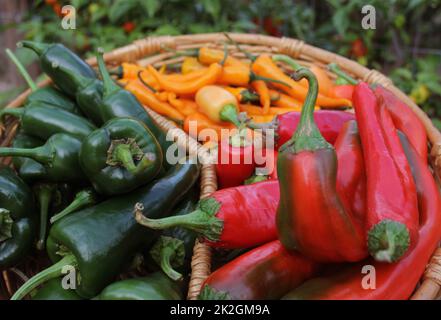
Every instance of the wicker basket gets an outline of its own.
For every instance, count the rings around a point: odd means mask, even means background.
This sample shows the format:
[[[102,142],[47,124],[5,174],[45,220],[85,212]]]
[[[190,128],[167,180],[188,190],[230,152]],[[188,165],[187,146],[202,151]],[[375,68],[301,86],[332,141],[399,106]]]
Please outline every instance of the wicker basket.
[[[240,34],[230,33],[230,37],[248,51],[252,53],[282,53],[297,59],[299,63],[306,66],[314,64],[324,68],[328,64],[334,62],[353,77],[372,84],[377,83],[382,85],[394,93],[414,111],[426,128],[430,149],[430,163],[438,183],[441,176],[441,134],[434,126],[426,114],[407,96],[392,84],[391,80],[376,70],[371,70],[353,61],[333,53],[308,45],[302,41],[290,38],[282,38],[253,34]],[[205,46],[223,48],[223,43],[227,40],[224,34],[219,33],[192,35],[151,37],[138,40],[131,44],[114,50],[105,54],[104,59],[108,65],[118,65],[123,62],[136,62],[143,66],[152,64],[157,67],[167,64],[181,63],[183,57],[175,58],[169,49],[181,50],[198,48]],[[196,299],[203,282],[211,272],[211,248],[196,240],[191,266],[192,270],[187,299]],[[430,261],[420,284],[411,299],[433,299],[437,298],[441,285],[441,249],[437,249]],[[186,134],[172,123],[156,113],[149,111],[162,127],[168,131],[174,138],[192,154],[198,153],[201,158],[206,157],[205,150],[195,140],[188,138]],[[202,170],[201,183],[201,197],[206,197],[217,189],[216,176],[213,165],[204,165]],[[9,145],[15,133],[17,126],[15,121],[5,124],[1,146]],[[31,91],[27,89],[6,107],[19,107]],[[228,46],[230,54],[246,61],[244,54],[238,51],[234,45]],[[96,58],[90,58],[87,63],[96,66]],[[39,87],[48,85],[50,80],[39,83]],[[3,278],[7,281],[8,271],[4,271]],[[4,160],[9,164],[9,159]],[[332,73],[328,75],[335,77]]]

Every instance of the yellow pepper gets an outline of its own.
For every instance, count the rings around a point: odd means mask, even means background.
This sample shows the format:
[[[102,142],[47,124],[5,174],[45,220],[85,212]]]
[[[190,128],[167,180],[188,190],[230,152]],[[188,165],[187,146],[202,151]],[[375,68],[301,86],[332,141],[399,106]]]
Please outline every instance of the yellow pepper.
[[[197,58],[193,57],[186,57],[183,62],[181,66],[181,72],[182,74],[186,74],[199,70],[207,68],[199,62]]]

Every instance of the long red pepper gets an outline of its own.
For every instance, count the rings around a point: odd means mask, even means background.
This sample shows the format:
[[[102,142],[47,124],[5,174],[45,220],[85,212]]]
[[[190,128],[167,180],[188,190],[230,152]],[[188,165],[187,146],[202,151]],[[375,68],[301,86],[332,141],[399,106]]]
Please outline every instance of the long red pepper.
[[[350,120],[344,124],[340,133],[334,145],[336,151],[338,163],[337,176],[337,192],[345,208],[350,208],[354,217],[359,225],[364,227],[365,222],[366,202],[366,178],[364,166],[364,162],[361,143],[357,124],[355,120]]]
[[[317,278],[310,280],[286,295],[285,299],[329,299],[333,300],[340,299],[384,300],[389,299],[408,299],[414,290],[425,269],[427,262],[434,251],[441,236],[441,202],[438,188],[425,162],[410,144],[404,135],[400,135],[400,139],[407,157],[411,166],[413,176],[415,180],[421,221],[421,226],[419,230],[419,239],[415,247],[399,262],[390,264],[375,261],[371,258],[366,261],[352,265],[346,270],[325,278]],[[361,283],[366,274],[362,273],[362,268],[366,265],[374,266],[375,274],[375,289],[362,287]]]
[[[366,214],[367,220],[366,227],[369,253],[378,261],[391,262],[399,260],[406,252],[411,244],[415,244],[417,240],[419,220],[415,187],[410,168],[399,139],[391,117],[387,109],[379,104],[373,92],[366,83],[359,83],[355,89],[353,99],[362,145],[367,179],[367,210]]]
[[[314,112],[314,120],[320,132],[329,143],[333,144],[335,141],[344,123],[350,120],[355,120],[355,115],[352,113],[342,111],[328,110],[318,110]],[[258,128],[267,129],[274,129],[275,133],[275,143],[276,149],[288,141],[296,130],[299,122],[301,113],[299,112],[290,112],[278,115],[277,115],[272,123],[262,124],[249,124],[250,127],[260,129]]]
[[[322,262],[359,261],[367,256],[365,237],[362,227],[356,223],[350,211],[344,207],[336,191],[337,163],[335,150],[321,135],[313,119],[313,113],[318,91],[316,78],[308,69],[299,69],[293,76],[296,81],[305,78],[309,81],[309,91],[303,107],[300,121],[296,131],[292,138],[279,149],[277,168],[280,188],[280,200],[276,221],[279,238],[283,245],[290,250],[297,250],[306,256]]]
[[[155,229],[165,229],[178,226],[193,230],[202,235],[210,246],[230,249],[251,247],[271,241],[277,238],[275,222],[275,215],[279,199],[279,188],[277,179],[258,183],[219,190],[208,197],[200,201],[197,210],[186,215],[176,216],[155,220],[142,217],[137,218],[138,222],[147,227]]]
[[[391,116],[394,124],[397,129],[402,131],[408,138],[411,144],[422,158],[427,162],[427,134],[424,126],[414,112],[403,102],[399,99],[391,92],[383,87],[379,85],[375,87],[374,92],[380,102],[384,104]]]
[[[223,300],[228,299],[249,300],[278,299],[291,290],[316,274],[319,267],[317,263],[295,252],[290,252],[285,249],[277,239],[252,250],[242,255],[221,267],[211,274],[203,284],[199,299],[204,300]]]

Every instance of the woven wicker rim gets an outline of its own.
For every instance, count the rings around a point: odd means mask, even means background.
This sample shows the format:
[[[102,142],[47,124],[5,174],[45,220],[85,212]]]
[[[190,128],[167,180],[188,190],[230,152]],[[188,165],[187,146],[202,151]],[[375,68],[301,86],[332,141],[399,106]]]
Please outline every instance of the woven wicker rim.
[[[249,34],[229,33],[230,37],[248,51],[252,53],[266,53],[271,54],[282,53],[297,59],[300,64],[307,65],[315,64],[323,68],[330,63],[335,63],[342,69],[355,78],[371,84],[375,83],[380,84],[391,91],[411,108],[425,126],[431,150],[429,159],[436,177],[441,177],[441,133],[436,129],[427,115],[405,94],[395,87],[390,79],[378,71],[369,69],[351,60],[336,54],[307,44],[300,40],[285,37],[279,38],[256,34]],[[165,64],[180,63],[183,58],[174,58],[172,52],[160,52],[165,48],[180,50],[199,48],[204,46],[213,47],[221,47],[226,40],[224,33],[210,33],[193,35],[149,37],[135,41],[131,44],[116,49],[103,55],[107,64],[118,65],[124,62],[136,62],[143,66],[151,64],[157,67]],[[211,249],[203,243],[196,241],[191,265],[192,270],[187,299],[196,299],[202,284],[210,273],[211,265]],[[441,249],[437,249],[429,262],[421,284],[417,289],[411,299],[436,299],[441,286]],[[196,141],[188,136],[171,122],[152,111],[148,111],[156,121],[174,137],[178,144],[182,141],[187,141],[185,147],[190,154],[198,154],[201,158],[205,157],[204,151]],[[202,170],[201,183],[201,198],[209,195],[217,189],[216,175],[213,165],[204,165]],[[1,143],[2,146],[9,145],[15,133],[17,127],[16,123],[10,123],[5,126],[4,138]],[[6,107],[18,107],[23,103],[30,91],[26,90]],[[246,57],[232,45],[227,47],[231,55],[246,60]],[[91,66],[96,66],[96,58],[92,58],[87,61]],[[48,85],[50,80],[39,82],[40,87]],[[333,74],[328,74],[333,78]]]

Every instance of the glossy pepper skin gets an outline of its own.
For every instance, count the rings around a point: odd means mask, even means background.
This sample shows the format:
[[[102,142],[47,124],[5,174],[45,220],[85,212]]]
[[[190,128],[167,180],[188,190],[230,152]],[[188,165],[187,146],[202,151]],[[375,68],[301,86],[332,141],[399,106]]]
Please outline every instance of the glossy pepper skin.
[[[50,137],[43,146],[28,149],[26,148],[0,148],[0,157],[9,156],[15,156],[31,158],[43,165],[46,170],[45,180],[52,182],[63,182],[82,183],[86,181],[87,179],[81,169],[79,162],[79,153],[82,143],[80,139],[71,135],[62,133],[58,133]]]
[[[149,129],[141,122],[135,119],[129,118],[116,118],[108,121],[103,127],[93,132],[83,141],[80,152],[79,157],[81,167],[90,180],[95,189],[100,193],[106,195],[112,195],[130,192],[138,187],[147,183],[153,179],[159,172],[162,166],[163,158],[161,147]]]
[[[268,300],[279,299],[289,291],[296,287],[316,274],[319,267],[317,263],[295,252],[288,252],[278,240],[275,240],[254,249],[242,255],[213,272],[205,281],[198,299],[203,300],[224,300],[228,299],[241,300]]]
[[[0,112],[0,117],[4,117],[5,115],[9,115],[19,119],[21,128],[23,132],[45,140],[57,133],[68,133],[83,138],[97,128],[94,125],[86,119],[82,117],[61,109],[55,106],[45,105],[38,103],[32,103],[23,108],[7,108]]]
[[[208,245],[227,249],[247,248],[271,241],[277,238],[275,223],[275,216],[279,199],[278,181],[274,180],[219,190],[215,192],[208,197],[200,200],[196,210],[186,215],[169,217],[157,220],[141,217],[137,218],[138,222],[149,228],[158,229],[165,229],[178,226],[192,230],[200,234],[206,240]]]
[[[167,276],[174,280],[181,280],[187,275],[190,270],[191,261],[192,257],[194,244],[197,237],[197,233],[187,229],[179,227],[175,227],[163,231],[160,237],[150,250],[150,254],[153,259]],[[190,213],[196,209],[199,196],[199,192],[194,187],[185,198],[177,206],[171,216],[181,216]]]
[[[15,169],[18,173],[21,178],[28,183],[44,179],[46,174],[46,170],[43,165],[34,160],[30,158],[20,157],[14,157],[12,161]],[[13,148],[31,148],[38,147],[44,144],[42,140],[29,135],[24,133],[21,129],[19,129],[13,140],[12,145]]]
[[[13,266],[26,256],[31,248],[34,240],[37,217],[35,210],[34,200],[31,189],[17,175],[10,167],[0,167],[0,271]]]
[[[64,289],[62,286],[62,278],[56,278],[49,281],[34,294],[32,296],[31,300],[83,300],[83,298],[76,294],[75,290],[71,289]]]
[[[309,82],[309,92],[303,108],[300,122],[293,137],[279,149],[277,164],[277,168],[280,190],[280,200],[276,219],[278,236],[282,244],[289,250],[295,250],[317,261],[328,262],[358,261],[366,257],[367,253],[364,230],[356,223],[350,208],[345,208],[336,190],[337,166],[337,159],[335,150],[321,135],[313,119],[314,106],[317,95],[317,82],[312,72],[306,69],[300,69],[294,75],[294,79],[306,78]]]
[[[378,101],[374,93],[366,83],[360,83],[355,88],[353,99],[363,150],[367,181],[367,198],[366,228],[369,252],[377,261],[392,262],[398,261],[406,252],[409,248],[417,242],[419,221],[416,192],[409,164],[399,140],[393,121],[387,108]]]
[[[146,229],[137,224],[133,213],[135,204],[139,203],[147,208],[146,212],[150,217],[159,218],[167,215],[175,204],[184,196],[196,181],[199,175],[199,167],[194,164],[186,163],[177,165],[170,169],[165,176],[127,195],[113,197],[92,207],[81,210],[60,220],[52,226],[47,241],[47,251],[50,258],[55,264],[33,277],[16,292],[12,299],[20,299],[41,283],[51,278],[60,276],[63,266],[69,264],[75,266],[81,280],[77,284],[76,293],[85,298],[91,298],[95,296],[107,285],[112,281],[134,254],[143,248],[150,245],[157,237],[157,233]],[[63,251],[64,255],[60,256]]]
[[[102,102],[99,108],[100,109],[101,123],[104,123],[114,118],[121,117],[131,117],[137,119],[146,124],[158,141],[165,155],[167,148],[174,142],[166,140],[166,134],[146,111],[133,94],[128,91],[121,88],[112,80],[105,66],[102,55],[97,56],[100,71],[104,85]],[[168,164],[165,156],[163,159],[163,166],[168,169]]]
[[[385,300],[408,299],[415,289],[425,269],[427,262],[435,249],[441,236],[441,202],[438,188],[425,161],[419,155],[403,134],[399,136],[412,170],[416,185],[420,215],[419,239],[415,247],[409,250],[408,254],[397,263],[382,263],[372,259],[350,266],[345,270],[330,276],[311,279],[285,296],[285,299],[308,300],[320,299]],[[376,272],[376,288],[372,290],[365,290],[360,284],[365,275],[361,272],[363,265],[372,265]]]
[[[53,44],[39,43],[31,41],[22,41],[21,45],[34,51],[38,56],[40,60],[40,65],[42,69],[64,93],[72,97],[75,97],[78,87],[76,83],[71,77],[72,73],[77,74],[90,79],[97,79],[96,75],[93,69],[85,62],[73,52],[61,44]]]
[[[427,134],[424,126],[414,112],[391,92],[380,85],[375,87],[374,92],[380,103],[386,107],[390,114],[396,128],[404,133],[408,138],[411,144],[422,158],[427,161]]]
[[[157,272],[141,278],[134,278],[115,282],[106,287],[97,297],[98,300],[183,300],[182,287],[180,284],[169,279],[166,275],[161,272]]]

